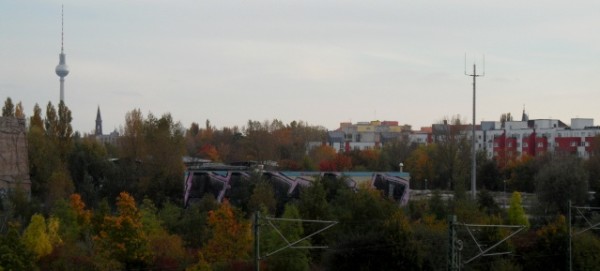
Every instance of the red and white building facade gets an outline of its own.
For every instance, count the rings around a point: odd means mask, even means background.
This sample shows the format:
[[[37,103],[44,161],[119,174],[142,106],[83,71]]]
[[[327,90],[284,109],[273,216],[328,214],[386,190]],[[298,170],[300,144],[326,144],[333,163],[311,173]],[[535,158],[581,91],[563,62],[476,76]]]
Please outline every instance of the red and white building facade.
[[[600,134],[600,126],[594,126],[594,120],[590,118],[572,118],[569,126],[558,119],[541,119],[529,120],[527,115],[523,113],[522,121],[507,121],[503,124],[498,121],[484,121],[475,127],[476,145],[476,150],[485,152],[487,157],[497,159],[500,163],[528,156],[532,157],[547,153],[562,152],[576,155],[583,158],[588,158],[592,147],[594,137]],[[325,144],[333,147],[340,152],[355,150],[377,149],[389,141],[401,139],[420,144],[429,144],[436,141],[435,131],[442,131],[455,128],[470,139],[471,135],[471,125],[463,125],[456,127],[446,124],[435,124],[430,127],[424,127],[417,131],[411,130],[409,125],[400,125],[395,121],[372,121],[353,124],[349,123],[341,123],[340,128],[329,132],[327,142],[309,142],[310,148]]]
[[[482,122],[480,130],[476,131],[477,141],[476,146],[478,150],[484,150],[489,158],[495,158],[501,161],[506,161],[526,156],[536,156],[544,153],[561,152],[578,155],[579,157],[588,158],[591,149],[594,136],[600,135],[600,127],[594,126],[593,119],[585,118],[572,118],[569,126],[559,120],[551,119],[545,119],[518,121],[507,121],[502,128],[500,122]]]

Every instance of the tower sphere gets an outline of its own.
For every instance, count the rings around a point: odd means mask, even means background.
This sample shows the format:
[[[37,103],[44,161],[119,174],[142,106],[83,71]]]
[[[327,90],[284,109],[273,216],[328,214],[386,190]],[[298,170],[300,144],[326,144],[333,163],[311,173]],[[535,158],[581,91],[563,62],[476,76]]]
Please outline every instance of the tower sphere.
[[[60,64],[56,66],[55,70],[56,74],[60,77],[64,77],[68,75],[69,73],[69,69],[67,65],[65,64]]]

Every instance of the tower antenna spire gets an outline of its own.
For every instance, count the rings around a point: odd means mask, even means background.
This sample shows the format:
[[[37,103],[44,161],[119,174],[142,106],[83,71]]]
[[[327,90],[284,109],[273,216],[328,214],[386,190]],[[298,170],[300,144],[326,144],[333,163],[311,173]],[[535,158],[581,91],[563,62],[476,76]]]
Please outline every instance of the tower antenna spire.
[[[61,53],[64,53],[64,5],[61,5]]]

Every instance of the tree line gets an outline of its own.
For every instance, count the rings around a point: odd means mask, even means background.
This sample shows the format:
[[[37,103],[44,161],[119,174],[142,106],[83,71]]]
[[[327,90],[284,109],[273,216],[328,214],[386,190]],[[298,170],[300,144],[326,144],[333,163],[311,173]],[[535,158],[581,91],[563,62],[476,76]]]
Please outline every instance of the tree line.
[[[17,189],[2,200],[2,219],[0,227],[0,267],[7,270],[253,270],[253,215],[259,211],[262,217],[338,221],[334,227],[305,241],[300,245],[328,247],[316,250],[294,249],[284,250],[260,261],[262,270],[436,270],[445,269],[447,264],[448,234],[447,215],[456,215],[461,223],[527,225],[528,229],[497,248],[511,253],[503,256],[485,257],[463,267],[467,270],[522,270],[533,269],[564,270],[568,264],[568,225],[579,226],[577,217],[568,222],[568,199],[574,204],[596,206],[587,191],[597,189],[599,172],[597,149],[587,161],[565,154],[524,158],[501,166],[479,153],[477,171],[480,191],[477,200],[468,199],[465,192],[470,166],[470,144],[460,130],[448,130],[438,135],[443,140],[427,145],[417,145],[402,137],[377,149],[339,152],[325,144],[309,150],[307,142],[326,140],[326,129],[302,122],[250,121],[245,126],[217,129],[208,120],[202,128],[196,122],[186,129],[168,113],[158,117],[151,113],[145,115],[137,109],[127,112],[118,145],[102,144],[93,137],[72,130],[70,109],[62,102],[57,107],[48,102],[44,113],[36,104],[29,119],[27,137],[30,163],[31,197]],[[426,188],[433,191],[430,198],[411,200],[408,206],[401,207],[385,196],[365,185],[354,191],[345,185],[342,178],[319,178],[309,187],[302,188],[297,198],[276,195],[275,184],[256,175],[221,204],[209,195],[183,209],[182,204],[184,166],[181,157],[186,155],[227,163],[239,161],[276,161],[282,170],[380,171],[399,170],[398,165],[402,161],[412,178],[411,187],[417,189]],[[285,244],[285,240],[297,240],[316,231],[317,225],[292,220],[276,222],[277,231],[265,221],[261,222],[260,248],[262,257]],[[595,255],[600,247],[598,232],[588,231],[573,238],[573,265],[578,269],[591,269],[599,263]],[[476,233],[487,245],[501,240],[510,233],[500,228]],[[498,206],[489,191],[503,191],[505,185],[512,196],[509,209]],[[14,106],[8,97],[2,109],[2,116],[26,118],[22,105]],[[520,192],[536,193],[540,204],[524,209]],[[464,258],[474,251],[474,244],[465,244]],[[451,191],[452,198],[446,200],[440,190]],[[457,117],[452,123],[461,124]],[[464,230],[461,238],[467,239]]]

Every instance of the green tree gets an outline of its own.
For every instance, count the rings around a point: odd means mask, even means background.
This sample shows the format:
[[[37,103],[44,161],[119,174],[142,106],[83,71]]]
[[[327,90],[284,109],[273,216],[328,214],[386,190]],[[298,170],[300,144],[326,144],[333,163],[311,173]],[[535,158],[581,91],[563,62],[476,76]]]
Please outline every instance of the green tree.
[[[573,238],[573,270],[592,270],[598,268],[600,265],[600,257],[598,257],[597,253],[600,249],[600,239],[597,234],[595,234],[588,232],[584,233]]]
[[[7,98],[2,109],[2,117],[14,117],[15,115],[15,110],[14,105],[11,98],[9,97],[7,97]]]
[[[78,224],[77,217],[75,211],[66,200],[60,199],[55,202],[52,210],[51,211],[52,216],[60,221],[59,235],[63,241],[67,243],[72,242],[79,240],[80,232],[81,230]]]
[[[67,169],[61,167],[54,170],[50,176],[48,180],[48,185],[47,192],[46,205],[50,208],[53,206],[54,202],[60,199],[68,198],[71,194],[75,192],[74,186]]]
[[[56,127],[56,133],[58,141],[59,148],[62,160],[66,161],[72,147],[72,140],[73,130],[71,125],[72,117],[70,109],[65,105],[64,101],[60,101],[58,107],[58,111]]]
[[[208,225],[209,212],[216,210],[220,207],[212,195],[210,195],[202,198],[200,202],[191,204],[188,207],[181,211],[181,217],[178,221],[164,219],[167,215],[166,212],[170,209],[164,209],[159,212],[159,216],[162,217],[166,222],[167,228],[172,230],[183,238],[187,247],[192,248],[199,248],[210,239],[212,234],[211,229]]]
[[[540,204],[545,207],[546,212],[559,212],[562,214],[566,214],[568,210],[568,200],[571,200],[573,205],[582,205],[586,202],[588,195],[588,176],[582,165],[580,159],[572,156],[556,156],[551,159],[549,163],[543,166],[535,178],[537,186],[537,193]]]
[[[18,225],[13,224],[9,224],[8,232],[4,235],[0,235],[0,266],[7,270],[36,270],[35,265],[36,256],[21,242],[18,231]]]
[[[398,268],[394,263],[392,250],[387,247],[390,243],[385,223],[393,214],[397,207],[396,203],[382,196],[380,192],[362,185],[356,192],[349,190],[342,191],[332,203],[334,215],[339,222],[328,236],[327,243],[332,244],[332,250],[328,251],[325,257],[326,269],[331,270],[387,270]]]
[[[49,180],[55,170],[61,167],[60,155],[55,141],[50,138],[46,131],[46,124],[54,123],[54,120],[42,120],[41,109],[37,104],[34,108],[34,113],[30,120],[29,132],[27,133],[29,170],[32,183],[31,190],[32,196],[43,202],[46,202],[47,195],[50,188]],[[52,129],[49,124],[48,128]]]
[[[183,241],[180,236],[170,234],[163,228],[163,224],[158,215],[158,210],[154,204],[149,199],[145,198],[140,206],[141,220],[146,237],[147,236],[151,254],[151,267],[159,269],[172,269],[181,268],[183,263],[184,263],[186,254],[183,245]]]
[[[591,145],[590,156],[585,163],[585,167],[589,175],[589,182],[590,190],[595,191],[600,191],[600,135],[598,135],[593,138]],[[595,193],[594,204],[596,206],[600,206],[600,193]]]
[[[96,206],[100,199],[101,190],[106,184],[105,179],[110,176],[110,172],[114,169],[114,165],[109,162],[107,150],[105,146],[92,137],[87,137],[82,139],[74,140],[72,150],[69,157],[69,168],[75,188],[75,191],[82,196],[84,200],[91,206]]]
[[[277,206],[277,201],[274,194],[273,187],[268,181],[264,180],[260,180],[257,185],[256,185],[248,203],[248,209],[251,214],[264,208],[268,211],[269,214],[275,214]]]
[[[555,220],[533,232],[520,236],[515,239],[516,247],[516,253],[522,257],[517,258],[521,266],[523,266],[523,270],[566,270],[568,263],[568,231],[565,217],[559,214]]]
[[[303,226],[301,222],[293,221],[282,221],[278,222],[274,221],[273,223],[277,228],[279,233],[268,226],[261,227],[264,229],[264,245],[261,246],[263,253],[273,252],[288,244],[279,234],[280,233],[285,237],[288,242],[294,242],[300,239],[304,236]],[[309,269],[309,251],[306,249],[300,249],[288,248],[270,256],[266,260],[266,264],[269,270],[281,270],[300,271]],[[288,219],[300,219],[300,214],[298,210],[294,205],[286,204],[282,217]],[[310,246],[310,242],[304,240],[294,246]]]
[[[520,193],[515,191],[512,195],[510,203],[510,206],[508,210],[508,223],[512,225],[522,225],[529,226],[529,222],[525,213],[524,209],[522,205],[521,195]]]
[[[477,195],[477,200],[479,207],[480,210],[484,212],[488,215],[497,215],[501,212],[500,208],[496,203],[492,195],[489,191],[485,190],[480,190],[480,191]]]

